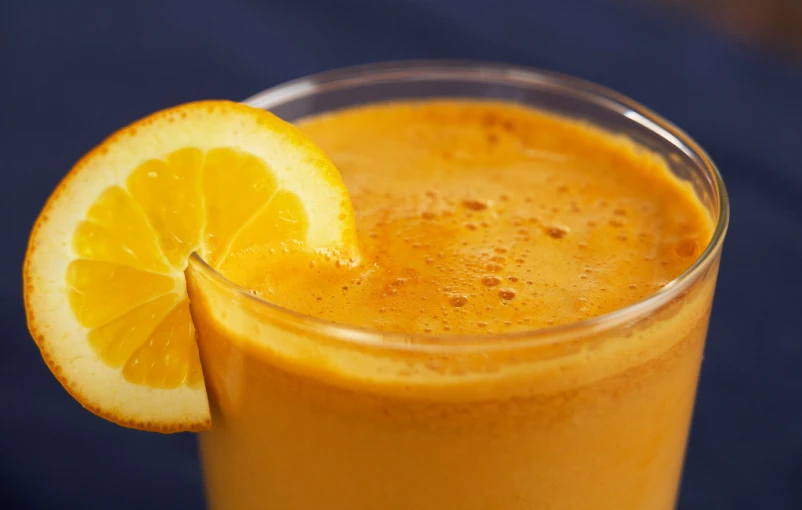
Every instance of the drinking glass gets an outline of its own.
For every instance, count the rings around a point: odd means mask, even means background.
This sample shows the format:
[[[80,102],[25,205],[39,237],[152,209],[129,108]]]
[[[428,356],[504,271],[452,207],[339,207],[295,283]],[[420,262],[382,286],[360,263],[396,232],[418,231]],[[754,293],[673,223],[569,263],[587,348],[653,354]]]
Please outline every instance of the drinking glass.
[[[444,336],[386,333],[320,320],[268,303],[228,281],[197,256],[192,256],[187,274],[203,369],[212,409],[213,430],[199,435],[209,505],[212,510],[369,510],[578,509],[666,510],[675,504],[729,208],[725,187],[713,162],[695,142],[670,123],[632,100],[586,81],[547,72],[501,64],[438,61],[375,64],[324,73],[283,84],[248,99],[247,104],[270,110],[287,121],[363,104],[439,98],[488,99],[510,101],[587,122],[630,139],[663,158],[673,173],[690,183],[717,226],[708,247],[686,272],[644,300],[589,320],[530,331],[498,335]]]

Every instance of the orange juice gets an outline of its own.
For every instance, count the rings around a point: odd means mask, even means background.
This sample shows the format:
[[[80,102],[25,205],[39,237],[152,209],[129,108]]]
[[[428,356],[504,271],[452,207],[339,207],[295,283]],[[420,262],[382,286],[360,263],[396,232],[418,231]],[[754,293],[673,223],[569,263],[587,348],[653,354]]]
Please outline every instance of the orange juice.
[[[362,259],[352,265],[323,254],[312,260],[272,253],[265,271],[253,271],[255,257],[266,257],[246,250],[229,254],[220,272],[258,297],[295,312],[286,312],[231,290],[204,271],[189,267],[189,290],[215,429],[199,436],[211,509],[354,510],[670,509],[674,505],[714,287],[717,262],[676,297],[648,310],[610,317],[615,327],[594,326],[593,318],[642,301],[682,274],[697,260],[713,236],[713,220],[689,185],[673,176],[663,159],[627,139],[581,122],[502,102],[432,100],[366,105],[306,119],[297,125],[329,156],[341,172],[354,204]]]

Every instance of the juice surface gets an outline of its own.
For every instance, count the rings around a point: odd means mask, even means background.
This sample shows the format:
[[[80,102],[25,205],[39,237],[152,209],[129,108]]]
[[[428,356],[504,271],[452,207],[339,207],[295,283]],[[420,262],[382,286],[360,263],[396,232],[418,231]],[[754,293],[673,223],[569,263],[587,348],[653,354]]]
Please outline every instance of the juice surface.
[[[393,351],[338,342],[297,326],[274,321],[258,306],[190,273],[188,283],[215,429],[200,436],[210,509],[333,510],[671,510],[675,501],[717,270],[716,263],[672,302],[623,325],[562,343],[482,352]],[[447,345],[450,335],[516,332],[582,320],[639,301],[687,269],[710,241],[713,221],[688,186],[672,176],[662,160],[626,139],[574,121],[505,103],[434,100],[416,103],[389,103],[350,109],[300,121],[301,129],[330,156],[342,174],[355,208],[362,260],[354,266],[296,257],[277,248],[263,271],[248,258],[265,254],[231,253],[221,269],[225,275],[270,301],[323,319],[386,331],[429,334],[427,346]]]
[[[651,294],[687,269],[706,247],[712,232],[712,221],[688,184],[672,176],[661,159],[628,141],[590,126],[510,104],[491,102],[430,101],[419,103],[390,103],[350,109],[300,121],[299,126],[335,163],[348,187],[356,216],[362,260],[358,267],[348,269],[293,256],[263,269],[243,261],[249,254],[231,255],[222,270],[228,277],[274,303],[327,320],[386,331],[441,334],[510,332],[578,321],[626,306]]]

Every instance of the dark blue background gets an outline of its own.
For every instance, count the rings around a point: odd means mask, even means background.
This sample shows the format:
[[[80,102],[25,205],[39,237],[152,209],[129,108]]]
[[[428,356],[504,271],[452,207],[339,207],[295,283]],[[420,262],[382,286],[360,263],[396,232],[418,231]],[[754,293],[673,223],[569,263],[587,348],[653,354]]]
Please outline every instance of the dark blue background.
[[[579,0],[557,1],[468,1],[292,0],[261,2],[211,0],[147,2],[31,2],[5,0],[1,4],[0,89],[1,238],[0,322],[0,507],[32,509],[202,509],[203,495],[193,436],[163,436],[125,430],[91,416],[67,395],[47,370],[27,332],[21,300],[20,272],[28,231],[46,197],[74,161],[113,130],[161,107],[200,98],[243,98],[275,84],[313,72],[370,61],[413,58],[468,58],[506,61],[570,73],[612,87],[653,108],[687,130],[709,151],[727,180],[733,206],[681,496],[680,509],[802,509],[802,156],[802,68],[712,35],[704,28],[604,1]]]

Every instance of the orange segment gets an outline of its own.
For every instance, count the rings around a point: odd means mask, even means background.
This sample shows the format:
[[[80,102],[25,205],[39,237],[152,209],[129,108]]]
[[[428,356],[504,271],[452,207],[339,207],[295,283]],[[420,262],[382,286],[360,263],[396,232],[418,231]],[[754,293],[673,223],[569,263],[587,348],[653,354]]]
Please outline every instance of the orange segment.
[[[89,332],[88,339],[92,347],[104,363],[112,367],[121,367],[132,357],[135,352],[147,342],[150,336],[168,312],[174,307],[178,300],[178,295],[171,293],[156,298]]]
[[[159,247],[155,236],[141,211],[127,192],[118,186],[112,186],[103,192],[88,212],[85,219],[76,230],[73,239],[73,247],[79,256],[86,259],[111,261],[152,271],[165,271],[169,269]]]
[[[24,267],[25,299],[29,327],[48,365],[67,390],[87,408],[108,419],[127,426],[165,432],[208,429],[210,417],[183,271],[192,252],[197,251],[217,268],[228,257],[248,256],[245,264],[259,264],[259,270],[269,270],[279,249],[282,256],[303,257],[325,250],[337,255],[334,259],[354,259],[356,253],[354,221],[348,195],[336,170],[324,155],[296,129],[267,112],[222,100],[184,105],[152,115],[112,135],[76,165],[52,195],[33,229]]]
[[[265,208],[240,230],[232,242],[225,259],[219,261],[221,268],[233,263],[238,267],[258,267],[262,264],[267,264],[270,259],[274,257],[276,251],[284,252],[289,250],[305,239],[308,232],[308,220],[306,211],[298,196],[291,192],[280,189]]]
[[[183,300],[161,321],[143,346],[128,360],[123,369],[123,374],[128,381],[156,388],[175,388],[185,384],[191,386],[195,385],[202,381],[202,375],[198,351],[195,341],[195,329],[190,316],[188,300]]]
[[[206,219],[205,235],[204,239],[207,250],[208,261],[213,264],[223,257],[228,248],[228,244],[232,236],[265,205],[276,191],[278,184],[274,175],[260,160],[249,154],[230,149],[214,149],[207,154],[202,177],[202,188],[205,199]]]
[[[189,254],[199,247],[201,231],[204,223],[204,214],[201,194],[199,187],[199,174],[204,157],[203,153],[197,148],[186,148],[171,153],[164,159],[152,159],[139,166],[127,179],[127,189],[144,213],[148,221],[159,237],[158,239],[162,252],[169,261],[173,268],[182,269]]]
[[[90,328],[103,325],[146,301],[175,289],[175,280],[169,276],[149,272],[113,263],[79,259],[70,263],[67,269],[66,282],[68,287],[69,303],[76,318],[81,325]]]

